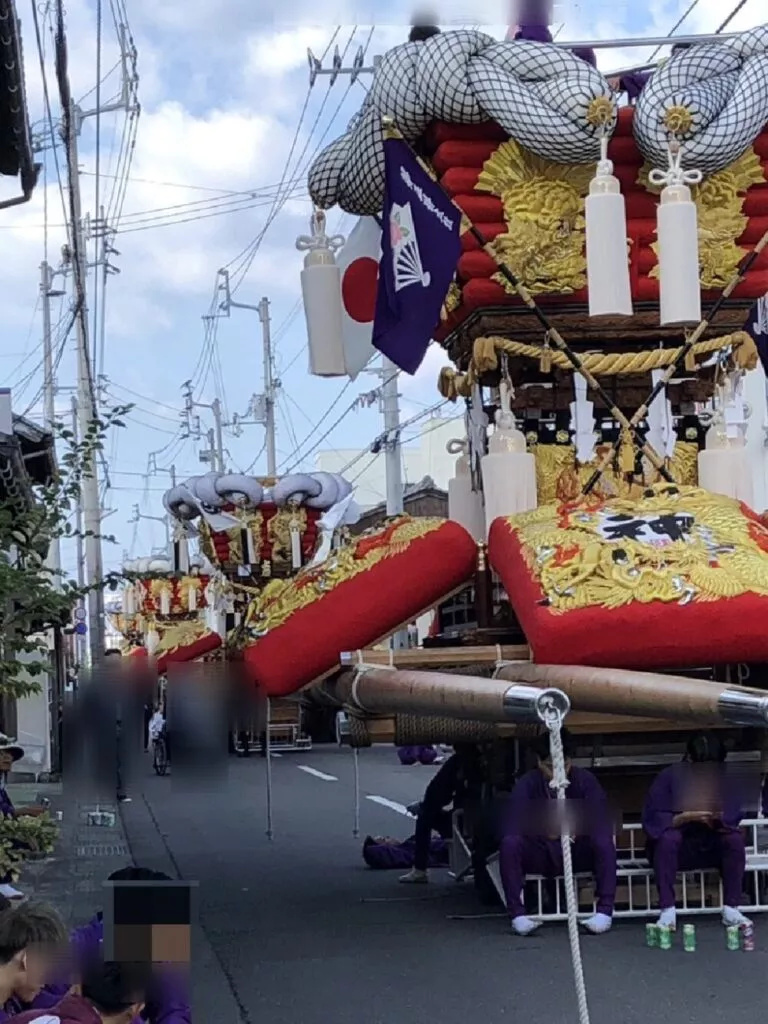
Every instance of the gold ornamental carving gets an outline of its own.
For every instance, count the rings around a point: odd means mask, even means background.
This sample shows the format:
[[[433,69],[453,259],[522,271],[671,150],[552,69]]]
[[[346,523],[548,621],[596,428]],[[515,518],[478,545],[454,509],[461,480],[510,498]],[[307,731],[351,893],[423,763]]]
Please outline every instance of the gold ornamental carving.
[[[609,444],[596,444],[595,458],[588,463],[578,465],[574,445],[548,445],[537,444],[529,447],[535,457],[538,501],[541,506],[557,501],[570,502],[579,500],[584,486],[591,477],[603,454],[611,448]],[[644,459],[642,476],[625,474],[612,469],[606,471],[596,485],[594,493],[602,498],[639,498],[648,487],[660,482],[659,473]],[[667,467],[677,484],[695,487],[698,483],[698,444],[678,441],[675,446],[673,457],[667,461]]]
[[[268,521],[267,530],[268,543],[271,547],[272,562],[278,564],[292,562],[292,549],[291,534],[292,528],[297,529],[300,536],[304,534],[307,524],[307,514],[305,509],[298,507],[289,507],[281,509]]]
[[[752,187],[766,182],[759,155],[751,148],[727,168],[707,178],[699,185],[690,188],[697,207],[698,222],[700,277],[702,290],[723,289],[737,272],[740,262],[748,250],[736,244],[750,221],[743,211],[747,191]],[[649,192],[658,195],[662,189],[650,184],[648,177],[651,167],[646,162],[640,170],[637,181]],[[648,275],[653,278],[659,278],[659,269],[657,264]],[[658,242],[650,246],[658,257]]]
[[[586,288],[586,272],[584,203],[594,171],[594,166],[556,164],[534,155],[513,139],[500,145],[484,165],[475,189],[493,194],[502,200],[507,231],[493,240],[492,247],[498,260],[507,264],[533,294],[557,293],[567,294]],[[500,272],[492,278],[511,294],[518,293]]]

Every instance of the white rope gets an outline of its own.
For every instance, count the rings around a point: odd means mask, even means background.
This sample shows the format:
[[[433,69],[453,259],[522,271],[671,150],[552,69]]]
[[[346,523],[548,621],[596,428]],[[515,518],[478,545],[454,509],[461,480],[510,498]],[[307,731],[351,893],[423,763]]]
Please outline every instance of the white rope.
[[[556,792],[560,811],[561,839],[569,940],[577,999],[580,1024],[590,1024],[590,1020],[581,954],[578,921],[578,902],[573,872],[572,853],[572,843],[566,809],[566,790],[569,784],[566,770],[561,731],[563,723],[563,715],[553,704],[549,704],[540,714],[550,734],[550,744],[553,769],[553,779],[550,785]]]
[[[269,698],[267,698],[266,715],[266,731],[265,740],[266,762],[266,816],[267,822],[266,835],[271,842],[274,838],[273,825],[272,778],[271,743],[270,729],[271,721],[271,703]]]
[[[353,747],[354,778],[354,817],[353,836],[358,838],[360,831],[360,789],[359,766],[359,751],[357,747]]]

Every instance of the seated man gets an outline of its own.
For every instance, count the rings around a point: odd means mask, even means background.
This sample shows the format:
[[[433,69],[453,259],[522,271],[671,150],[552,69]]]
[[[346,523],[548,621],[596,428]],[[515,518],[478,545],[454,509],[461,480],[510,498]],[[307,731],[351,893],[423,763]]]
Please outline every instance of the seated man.
[[[422,801],[409,807],[409,811],[417,816],[415,835],[414,866],[408,873],[400,877],[400,883],[425,883],[429,880],[427,871],[432,831],[437,831],[444,839],[452,836],[452,811],[447,808],[455,806],[457,799],[462,792],[477,781],[482,761],[479,748],[472,744],[456,744],[454,754],[442,765],[429,784]]]
[[[523,900],[525,875],[534,874],[553,879],[563,874],[563,861],[556,791],[550,786],[553,776],[549,732],[538,737],[534,745],[539,767],[523,775],[511,793],[500,849],[499,867],[513,930],[520,935],[529,935],[541,924],[526,916]],[[597,912],[582,923],[594,934],[607,932],[611,928],[616,892],[616,849],[606,795],[596,777],[588,770],[571,766],[573,743],[566,729],[562,735],[569,785],[566,791],[567,809],[573,820],[569,825],[573,838],[572,855],[574,872],[592,871],[595,877],[597,900]]]
[[[723,922],[727,927],[747,924],[748,920],[738,909],[742,895],[746,856],[745,841],[739,825],[743,816],[740,797],[736,787],[728,781],[725,770],[726,750],[722,740],[715,733],[696,733],[688,742],[686,760],[665,769],[657,776],[646,798],[642,820],[647,839],[647,855],[653,866],[661,910],[658,925],[671,928],[676,926],[675,885],[677,872],[719,868],[723,883]]]
[[[0,1023],[10,1020],[23,1004],[30,1003],[38,996],[57,961],[66,949],[66,930],[58,913],[51,907],[41,904],[27,903],[15,906],[5,903],[0,911]]]
[[[149,966],[140,963],[124,964],[96,960],[90,960],[83,966],[79,982],[50,1010],[26,1010],[12,1019],[18,1024],[96,1024],[129,1024],[144,1011],[151,983],[151,972]]]
[[[190,1024],[191,1014],[186,981],[174,967],[161,965],[157,970],[147,997],[143,1018],[151,1024]],[[84,964],[102,956],[104,935],[103,914],[99,911],[88,924],[74,930],[70,937],[70,962],[74,961],[75,975]],[[25,1001],[27,1007],[39,1010],[52,1008],[65,996],[73,980],[65,971],[63,976],[51,981],[31,999]],[[164,873],[141,867],[128,867],[112,873],[107,880],[116,882],[171,881]]]

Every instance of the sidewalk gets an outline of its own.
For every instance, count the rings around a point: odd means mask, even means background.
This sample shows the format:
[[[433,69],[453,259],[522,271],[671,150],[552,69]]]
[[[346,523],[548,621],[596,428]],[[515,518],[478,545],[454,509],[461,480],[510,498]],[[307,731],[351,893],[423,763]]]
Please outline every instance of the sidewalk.
[[[102,884],[111,872],[134,863],[116,803],[100,805],[99,809],[115,813],[115,827],[88,825],[87,812],[96,808],[91,805],[80,804],[70,795],[63,792],[61,783],[9,783],[8,793],[16,806],[35,803],[39,795],[50,799],[52,817],[60,810],[64,818],[57,823],[60,831],[59,839],[54,852],[41,860],[26,861],[17,887],[30,898],[51,903],[58,909],[68,927],[84,924],[102,907]]]

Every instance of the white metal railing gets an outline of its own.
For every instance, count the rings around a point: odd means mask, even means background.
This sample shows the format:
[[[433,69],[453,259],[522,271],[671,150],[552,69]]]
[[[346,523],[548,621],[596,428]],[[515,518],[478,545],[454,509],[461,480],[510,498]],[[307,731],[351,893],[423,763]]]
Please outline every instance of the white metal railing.
[[[653,916],[659,912],[652,867],[644,854],[645,838],[641,823],[623,825],[616,837],[621,841],[617,865],[617,907],[613,915],[618,918],[635,918]],[[742,821],[742,827],[747,833],[747,858],[744,887],[748,899],[740,908],[749,913],[768,911],[768,818],[749,818]],[[722,909],[722,887],[717,870],[680,873],[678,887],[678,909],[681,914],[693,915],[712,914]],[[525,882],[535,884],[535,907],[530,914],[537,920],[565,920],[567,916],[561,878],[551,880],[539,875],[530,875]],[[461,815],[459,811],[454,817],[454,832],[451,854],[451,872],[458,881],[465,878],[471,869],[471,851],[461,829]],[[585,915],[593,914],[597,905],[590,892],[593,879],[591,874],[576,874],[580,892],[580,907]],[[487,869],[500,898],[504,899],[499,866],[499,854],[493,854],[486,862]]]

